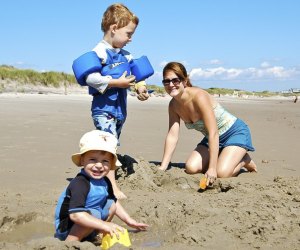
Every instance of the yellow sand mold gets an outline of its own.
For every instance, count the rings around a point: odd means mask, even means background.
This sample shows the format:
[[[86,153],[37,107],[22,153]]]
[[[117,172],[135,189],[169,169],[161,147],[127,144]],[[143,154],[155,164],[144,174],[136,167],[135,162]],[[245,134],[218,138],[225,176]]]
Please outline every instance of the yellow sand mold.
[[[114,244],[118,243],[126,247],[130,247],[131,245],[131,243],[127,229],[124,229],[124,232],[119,232],[119,239],[117,239],[116,235],[112,235],[114,236],[112,237],[108,234],[105,235],[102,240],[101,248],[102,250],[106,250],[113,246]]]

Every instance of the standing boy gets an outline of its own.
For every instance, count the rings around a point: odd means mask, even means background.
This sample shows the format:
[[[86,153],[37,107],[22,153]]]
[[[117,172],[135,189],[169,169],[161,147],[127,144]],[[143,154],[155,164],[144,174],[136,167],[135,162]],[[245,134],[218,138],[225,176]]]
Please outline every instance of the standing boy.
[[[122,4],[113,4],[107,8],[102,19],[101,28],[104,33],[103,40],[100,41],[93,50],[97,55],[101,63],[101,68],[100,72],[93,72],[86,75],[84,84],[89,85],[89,92],[93,97],[91,110],[94,124],[97,129],[111,133],[119,139],[123,125],[126,119],[127,113],[127,90],[130,86],[134,86],[139,100],[143,101],[149,98],[145,82],[143,81],[134,84],[135,79],[134,75],[130,75],[130,65],[133,60],[132,54],[122,48],[132,41],[132,37],[138,25],[139,21],[138,17],[133,14],[127,7]],[[127,197],[118,187],[115,180],[115,172],[113,169],[108,175],[113,187],[114,193],[118,199],[123,199]]]
[[[85,239],[92,239],[100,232],[105,234],[109,233],[112,237],[115,233],[118,237],[118,231],[125,230],[120,226],[111,222],[114,215],[116,215],[129,226],[141,230],[145,230],[148,226],[147,224],[139,223],[132,219],[119,202],[114,195],[111,184],[108,178],[106,177],[110,170],[115,169],[117,158],[116,152],[117,140],[113,135],[107,132],[97,130],[93,130],[83,135],[79,144],[80,152],[71,156],[75,165],[83,167],[78,175],[72,180],[67,188],[59,198],[55,213],[55,224],[56,232],[55,236],[61,240],[72,241],[81,241]]]

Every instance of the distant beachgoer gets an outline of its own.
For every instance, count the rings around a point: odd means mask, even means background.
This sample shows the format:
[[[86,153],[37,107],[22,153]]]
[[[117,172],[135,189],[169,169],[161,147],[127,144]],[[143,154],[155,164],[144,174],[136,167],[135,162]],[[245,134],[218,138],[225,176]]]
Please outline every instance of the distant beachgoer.
[[[256,165],[247,152],[254,151],[252,144],[250,131],[247,125],[242,121],[227,111],[206,91],[198,87],[193,87],[188,76],[186,69],[181,63],[175,62],[170,62],[163,68],[163,78],[162,82],[166,91],[172,98],[169,104],[169,130],[166,137],[163,157],[161,165],[159,169],[163,170],[167,169],[176,146],[179,136],[180,121],[182,119],[188,129],[195,129],[203,133],[205,137],[196,147],[187,160],[185,164],[185,171],[189,174],[204,173],[207,178],[207,184],[212,184],[218,177],[222,178],[227,177],[237,176],[242,168],[246,168],[250,172],[257,172]]]
[[[83,135],[79,142],[80,152],[72,155],[72,160],[75,165],[82,168],[75,178],[72,180],[66,189],[61,195],[58,201],[55,213],[55,226],[56,232],[55,237],[61,240],[74,241],[92,240],[99,233],[110,234],[112,237],[114,234],[119,235],[118,231],[124,231],[124,228],[112,222],[114,215],[118,217],[130,227],[140,230],[145,230],[149,225],[137,222],[132,218],[128,214],[114,195],[111,182],[107,177],[108,172],[116,168],[117,154],[116,156],[117,140],[111,133],[97,130],[93,130]]]
[[[298,96],[296,94],[294,101],[295,104],[298,100]]]

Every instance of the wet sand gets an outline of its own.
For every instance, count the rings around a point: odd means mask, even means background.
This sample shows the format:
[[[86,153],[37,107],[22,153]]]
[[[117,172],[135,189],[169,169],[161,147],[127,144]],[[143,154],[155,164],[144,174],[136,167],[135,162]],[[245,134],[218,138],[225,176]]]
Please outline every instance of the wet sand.
[[[119,153],[124,166],[117,171],[117,181],[124,192],[128,195],[128,199],[121,201],[123,205],[133,217],[151,225],[148,231],[138,233],[130,231],[132,249],[286,249],[298,249],[300,244],[300,169],[297,157],[300,151],[300,104],[286,98],[270,99],[257,99],[219,98],[220,104],[247,123],[251,129],[253,144],[257,150],[251,154],[258,166],[258,174],[244,172],[235,178],[219,179],[214,188],[201,193],[197,192],[200,175],[186,175],[182,164],[203,136],[195,131],[189,131],[182,125],[180,139],[169,170],[165,172],[158,171],[157,166],[161,160],[168,123],[167,107],[169,98],[154,97],[143,103],[130,96],[128,106],[128,117],[121,135]],[[0,249],[100,249],[91,243],[71,243],[61,242],[53,238],[54,229],[53,218],[57,198],[78,170],[71,162],[70,155],[78,151],[78,141],[82,134],[94,128],[90,115],[90,97],[86,95],[72,95],[0,94],[0,154],[1,170],[0,181],[1,185],[0,196]]]

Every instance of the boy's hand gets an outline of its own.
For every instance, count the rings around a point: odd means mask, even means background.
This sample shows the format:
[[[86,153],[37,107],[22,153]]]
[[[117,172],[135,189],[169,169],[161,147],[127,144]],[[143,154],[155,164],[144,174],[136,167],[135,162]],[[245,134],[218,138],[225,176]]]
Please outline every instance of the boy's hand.
[[[134,220],[135,219],[129,218],[127,222],[125,223],[129,226],[136,229],[143,231],[145,231],[149,225],[144,223],[139,223]]]
[[[137,98],[141,101],[144,101],[148,99],[149,97],[149,96],[146,86],[140,86],[136,91],[138,95],[137,94]]]
[[[112,87],[127,88],[131,86],[134,86],[135,76],[133,75],[125,76],[127,75],[127,71],[125,71],[120,78],[116,79],[112,79],[111,82],[115,81],[116,80],[118,81],[114,84],[111,84],[111,88]]]
[[[103,228],[103,233],[107,233],[110,234],[111,237],[113,237],[113,235],[116,235],[117,239],[119,239],[119,232],[124,232],[124,228],[118,225],[111,222],[105,222],[105,224]]]

